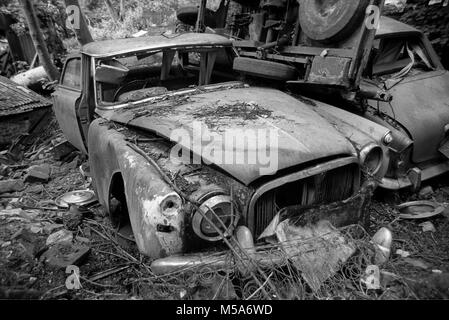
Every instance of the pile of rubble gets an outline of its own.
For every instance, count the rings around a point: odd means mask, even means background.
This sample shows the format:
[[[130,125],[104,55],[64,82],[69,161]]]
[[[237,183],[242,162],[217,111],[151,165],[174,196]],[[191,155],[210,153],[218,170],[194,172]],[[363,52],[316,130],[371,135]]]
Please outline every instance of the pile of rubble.
[[[64,268],[69,265],[77,264],[84,259],[91,249],[85,243],[90,241],[80,236],[74,236],[72,232],[76,229],[82,218],[76,207],[66,210],[61,209],[61,205],[57,205],[54,200],[60,195],[77,188],[85,189],[90,187],[91,181],[89,177],[83,177],[79,171],[79,167],[86,159],[65,140],[59,131],[47,133],[48,137],[42,135],[27,152],[15,154],[11,151],[21,149],[17,144],[8,150],[3,151],[0,158],[0,222],[2,226],[0,233],[1,263],[7,273],[11,263],[25,263],[30,269],[34,264],[34,260],[38,259],[55,268]],[[0,290],[0,296],[13,297],[22,290],[4,290]],[[38,279],[31,276],[29,280],[31,284]],[[11,277],[3,277],[4,281],[10,281]],[[53,130],[55,125],[53,120]]]

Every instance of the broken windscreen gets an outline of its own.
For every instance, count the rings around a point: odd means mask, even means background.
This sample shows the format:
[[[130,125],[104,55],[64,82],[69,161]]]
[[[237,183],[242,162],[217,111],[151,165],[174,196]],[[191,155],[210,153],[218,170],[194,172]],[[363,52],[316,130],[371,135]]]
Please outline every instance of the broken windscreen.
[[[388,76],[401,77],[435,69],[435,66],[427,52],[422,42],[418,37],[411,37],[397,38],[385,38],[377,42],[373,49],[373,63],[372,72],[373,76]]]
[[[105,58],[97,59],[95,63],[95,86],[98,105],[114,105],[137,101],[162,95],[170,92],[223,81],[224,79],[215,72],[217,59],[225,53],[224,48],[208,47],[154,51],[145,53],[141,52]]]

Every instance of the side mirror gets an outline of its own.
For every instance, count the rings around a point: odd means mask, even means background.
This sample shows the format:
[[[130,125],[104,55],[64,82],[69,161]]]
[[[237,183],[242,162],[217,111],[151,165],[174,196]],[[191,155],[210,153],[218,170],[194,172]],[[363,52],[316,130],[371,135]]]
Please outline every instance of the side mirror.
[[[113,60],[106,64],[102,64],[96,67],[95,74],[95,80],[99,82],[118,85],[121,84],[128,74],[129,73],[129,69],[118,62],[118,61]]]

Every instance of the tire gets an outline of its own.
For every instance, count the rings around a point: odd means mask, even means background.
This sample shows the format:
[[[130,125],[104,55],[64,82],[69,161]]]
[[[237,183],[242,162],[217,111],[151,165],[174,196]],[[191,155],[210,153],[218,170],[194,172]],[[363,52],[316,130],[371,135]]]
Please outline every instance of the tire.
[[[363,18],[370,0],[330,0],[326,1],[318,0],[301,0],[299,10],[299,17],[302,30],[310,39],[318,41],[329,42],[335,42],[346,38],[352,34]]]
[[[297,71],[294,67],[284,64],[276,62],[271,61],[261,60],[250,58],[238,57],[234,59],[233,68],[235,71],[254,76],[276,80],[286,81],[293,80],[297,78]]]
[[[195,26],[197,21],[199,8],[197,7],[183,7],[185,8],[180,8],[177,12],[177,19],[186,25]],[[209,9],[206,9],[205,16],[205,22],[204,20],[205,25],[211,28],[216,28],[217,23],[216,22],[213,11]]]

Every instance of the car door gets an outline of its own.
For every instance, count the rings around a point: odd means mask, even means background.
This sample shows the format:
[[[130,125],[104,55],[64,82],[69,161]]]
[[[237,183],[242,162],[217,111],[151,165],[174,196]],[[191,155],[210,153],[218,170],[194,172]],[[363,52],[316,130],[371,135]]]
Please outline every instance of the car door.
[[[79,112],[83,86],[82,83],[82,72],[81,55],[70,55],[67,59],[62,72],[59,85],[57,87],[53,95],[54,107],[54,111],[60,127],[68,141],[81,151],[87,154],[86,142],[80,121]]]

